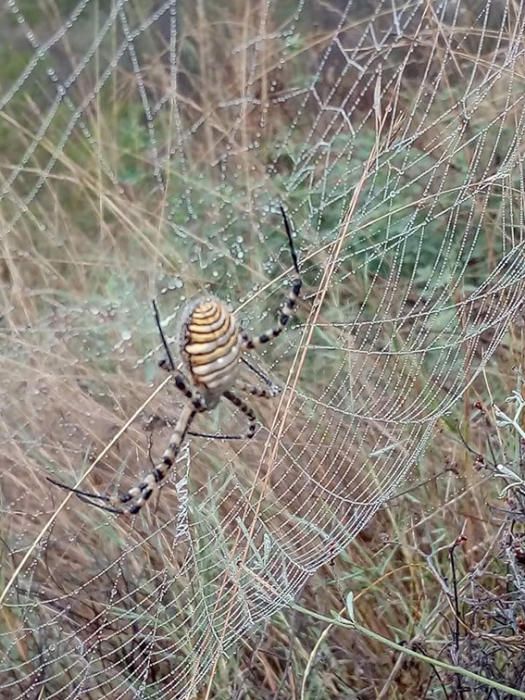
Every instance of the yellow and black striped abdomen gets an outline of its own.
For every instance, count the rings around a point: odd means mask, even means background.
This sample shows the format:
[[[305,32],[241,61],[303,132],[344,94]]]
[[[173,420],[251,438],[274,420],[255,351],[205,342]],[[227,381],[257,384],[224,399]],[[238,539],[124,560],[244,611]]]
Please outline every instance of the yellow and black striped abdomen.
[[[240,352],[240,339],[238,326],[235,317],[220,300],[213,297],[195,300],[188,305],[182,320],[182,354],[193,383],[202,390],[219,394],[231,386],[237,375]]]

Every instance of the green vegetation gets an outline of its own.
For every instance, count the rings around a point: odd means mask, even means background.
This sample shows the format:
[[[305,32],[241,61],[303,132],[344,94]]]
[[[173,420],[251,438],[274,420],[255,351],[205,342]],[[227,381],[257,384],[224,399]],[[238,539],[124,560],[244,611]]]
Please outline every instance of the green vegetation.
[[[113,675],[145,697],[170,697],[179,681],[190,682],[209,658],[201,697],[321,700],[337,698],[504,698],[522,691],[525,615],[522,604],[522,427],[492,410],[522,385],[523,330],[509,321],[522,299],[520,249],[522,75],[512,63],[495,79],[493,34],[473,14],[469,22],[491,42],[475,51],[452,20],[432,16],[423,30],[414,22],[376,54],[369,44],[351,53],[373,17],[368,3],[360,3],[337,38],[353,61],[325,52],[335,41],[332,13],[320,2],[289,31],[297,3],[283,2],[274,17],[265,3],[177,3],[177,84],[164,28],[159,24],[132,44],[140,54],[140,78],[129,50],[101,86],[104,70],[122,41],[122,15],[64,98],[56,101],[57,88],[86,52],[86,31],[95,38],[111,10],[93,1],[64,41],[58,43],[0,113],[0,151],[2,251],[1,383],[6,397],[1,415],[0,540],[0,686],[55,697],[77,687],[89,659],[85,697],[114,697]],[[159,340],[149,301],[158,298],[168,336],[176,336],[175,311],[190,297],[206,289],[229,302],[250,329],[270,326],[290,275],[290,260],[277,203],[283,202],[294,223],[306,290],[294,326],[258,358],[284,390],[281,401],[255,403],[263,429],[249,445],[193,439],[174,480],[133,525],[70,498],[44,480],[47,475],[73,485],[89,469],[81,488],[99,493],[131,486],[164,449],[181,404],[169,382],[157,395]],[[47,37],[77,3],[17,2],[26,24]],[[11,17],[12,45],[0,48],[0,85],[11,86],[34,55]],[[199,419],[198,430],[239,433],[239,417],[223,407]],[[188,479],[191,543],[176,540],[184,473]],[[150,3],[127,3],[129,25],[149,17]],[[394,26],[390,9],[374,19],[378,29]],[[473,674],[510,687],[496,695]],[[282,596],[270,619],[258,614]],[[392,478],[396,487],[373,517]],[[471,103],[464,99],[466,76],[472,77]],[[499,48],[510,56],[511,35]],[[435,669],[425,656],[446,664]],[[353,521],[358,511],[367,527]]]

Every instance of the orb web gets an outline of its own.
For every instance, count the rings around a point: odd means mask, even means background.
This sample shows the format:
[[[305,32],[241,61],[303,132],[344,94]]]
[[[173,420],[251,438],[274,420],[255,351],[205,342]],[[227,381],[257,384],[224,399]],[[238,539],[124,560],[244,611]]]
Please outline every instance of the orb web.
[[[2,621],[0,625],[0,686],[3,697],[87,698],[189,698],[240,638],[295,598],[309,576],[355,538],[422,455],[438,420],[447,414],[483,369],[520,310],[525,278],[523,245],[524,10],[512,2],[373,2],[253,3],[242,7],[169,0],[149,4],[117,0],[105,8],[92,0],[59,4],[61,15],[9,0],[0,15],[8,31],[0,110],[3,316],[1,322],[3,404],[1,418]],[[261,424],[253,441],[228,443],[194,438],[188,441],[167,484],[136,520],[114,517],[68,496],[45,481],[48,475],[74,485],[100,492],[129,488],[162,452],[182,403],[169,381],[157,392],[159,343],[149,299],[158,297],[166,333],[175,344],[176,310],[192,295],[207,289],[229,302],[252,331],[267,328],[286,293],[291,266],[277,206],[282,201],[293,221],[305,292],[294,325],[256,359],[284,391],[271,402],[253,402]],[[222,406],[200,419],[203,430],[237,432],[243,417]]]

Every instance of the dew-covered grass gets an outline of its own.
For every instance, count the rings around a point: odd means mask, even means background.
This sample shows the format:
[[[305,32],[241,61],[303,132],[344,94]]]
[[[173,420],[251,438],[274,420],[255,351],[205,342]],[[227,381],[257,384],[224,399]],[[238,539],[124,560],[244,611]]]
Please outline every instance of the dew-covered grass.
[[[446,259],[466,266],[461,295],[479,287],[494,268],[502,229],[508,230],[509,201],[519,202],[523,185],[513,173],[506,188],[481,201],[477,213],[456,198],[473,166],[486,178],[487,153],[503,159],[512,139],[512,108],[496,139],[488,127],[504,109],[497,89],[468,127],[474,132],[487,128],[484,151],[459,149],[452,168],[441,161],[440,145],[448,125],[432,120],[456,100],[463,83],[451,73],[449,91],[428,109],[417,89],[430,48],[425,32],[419,64],[381,96],[386,107],[399,102],[398,116],[413,112],[430,125],[419,141],[393,155],[389,148],[401,128],[360,108],[357,133],[334,129],[309,164],[304,144],[314,153],[316,101],[276,100],[268,116],[233,104],[233,95],[246,93],[247,80],[257,81],[259,97],[305,87],[331,32],[313,24],[288,35],[281,23],[294,3],[282,2],[257,76],[244,74],[240,51],[265,4],[237,2],[180,4],[180,69],[177,107],[159,112],[153,141],[130,58],[91,99],[83,117],[88,140],[79,125],[59,149],[75,106],[94,89],[85,78],[74,84],[71,104],[64,100],[0,205],[2,248],[1,384],[5,397],[0,415],[2,486],[0,593],[9,586],[0,617],[0,646],[11,683],[5,697],[22,697],[33,682],[48,697],[59,697],[68,672],[74,687],[84,650],[66,643],[75,628],[104,631],[107,639],[88,645],[90,660],[127,671],[131,688],[141,683],[149,654],[145,629],[156,628],[159,678],[169,677],[173,641],[179,632],[172,609],[177,606],[204,635],[209,625],[193,608],[193,598],[218,599],[217,577],[227,557],[229,533],[218,526],[253,479],[264,439],[240,451],[237,444],[192,440],[189,481],[199,542],[217,530],[215,546],[195,553],[201,567],[196,578],[180,575],[185,556],[160,525],[173,516],[174,488],[164,494],[135,526],[71,499],[54,519],[66,494],[45,481],[47,475],[73,485],[142,405],[140,415],[81,485],[99,492],[131,484],[163,449],[181,404],[169,384],[150,401],[151,394],[164,378],[157,366],[160,344],[150,302],[157,297],[168,336],[175,334],[175,313],[187,298],[207,290],[227,301],[250,329],[269,326],[285,293],[292,268],[277,204],[282,201],[293,220],[306,290],[293,329],[261,355],[260,364],[284,387],[356,186],[360,207],[339,258],[310,342],[316,350],[305,354],[296,390],[318,410],[322,399],[331,409],[352,412],[352,402],[335,406],[336,386],[327,391],[323,373],[336,362],[332,349],[356,340],[341,327],[355,317],[365,323],[375,319],[390,292],[389,271],[396,269],[400,317],[425,296],[449,293],[451,306],[461,293],[446,286],[450,270],[435,268],[450,210],[457,230],[464,231],[478,215],[484,229],[471,245],[448,249]],[[501,487],[493,464],[509,464],[520,476],[521,448],[518,431],[500,428],[490,407],[521,387],[522,329],[513,324],[484,371],[439,422],[428,447],[398,488],[351,543],[307,578],[298,601],[302,607],[329,617],[348,614],[347,595],[352,591],[355,622],[388,639],[519,689],[522,651],[520,556],[503,551],[512,539],[503,511],[522,512],[519,482],[500,503]],[[249,632],[236,648],[213,663],[200,698],[402,698],[491,697],[488,690],[393,649],[355,630],[322,621],[288,606]],[[31,150],[36,130],[52,99],[37,77],[21,88],[0,119],[0,173],[6,183],[21,155]],[[153,105],[172,89],[166,42],[145,36],[140,47],[148,59],[143,85]],[[0,65],[0,85],[18,76],[31,55],[19,37]],[[402,351],[416,323],[389,336],[387,326],[373,337],[373,350]],[[199,423],[203,431],[237,431],[239,417],[222,408]],[[402,369],[414,373],[412,393],[429,385],[436,354]],[[17,3],[28,24],[43,30],[48,3]],[[410,225],[425,232],[405,239],[402,262],[382,244],[401,237]],[[105,8],[94,2],[81,28],[95,34]],[[263,425],[270,425],[277,409],[269,405],[256,407]],[[286,429],[286,441],[302,445],[300,422]],[[364,2],[352,22],[357,32],[371,11]],[[202,652],[186,636],[180,653],[193,658]],[[379,141],[372,177],[359,180]],[[84,697],[120,696],[102,685]],[[176,138],[198,122],[198,133],[182,143]],[[107,36],[99,51],[110,52],[119,32]],[[59,16],[74,10],[73,2],[53,5]],[[482,70],[489,59],[465,52]],[[135,3],[137,13],[147,17],[149,4]],[[425,214],[412,212],[420,201],[429,201]],[[29,551],[28,559],[14,582],[10,578]],[[163,417],[150,437],[151,416]],[[200,518],[199,505],[205,498],[209,511]],[[444,279],[429,291],[428,278]],[[49,175],[45,170],[50,157],[57,160]],[[524,87],[520,73],[511,91]],[[43,626],[43,634],[19,634]],[[53,662],[42,661],[52,648]],[[387,196],[395,179],[395,197]]]

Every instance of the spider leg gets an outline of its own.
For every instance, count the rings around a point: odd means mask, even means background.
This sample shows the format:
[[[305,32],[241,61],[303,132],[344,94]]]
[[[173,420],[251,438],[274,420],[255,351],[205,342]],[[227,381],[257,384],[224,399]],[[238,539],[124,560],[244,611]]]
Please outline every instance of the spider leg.
[[[194,406],[184,406],[168,445],[159,463],[147,474],[143,478],[139,484],[129,489],[126,494],[118,496],[118,501],[123,504],[130,504],[125,511],[133,515],[137,514],[153,493],[160,485],[167,475],[172,467],[178,454],[189,427],[197,412]]]
[[[89,498],[77,493],[77,497],[82,501],[87,503],[90,505],[105,511],[108,512],[120,515],[125,514],[125,511],[121,509],[110,507],[112,506],[106,506],[99,503],[95,502]]]
[[[275,384],[265,375],[250,363],[245,362],[250,368],[256,370],[256,373],[264,379],[268,386],[262,387],[246,383],[240,380],[236,380],[236,387],[248,394],[262,398],[272,399],[282,391],[280,387]],[[250,426],[248,434],[237,435],[225,434],[215,434],[192,431],[188,431],[188,435],[209,439],[224,440],[243,440],[253,436],[254,429]],[[253,416],[249,415],[250,421],[256,421],[255,414],[249,409]],[[237,406],[237,397],[233,400],[225,394],[225,396]],[[248,414],[248,410],[243,412]]]
[[[244,439],[244,436],[238,436],[206,433],[188,430],[187,433],[188,436],[200,437],[212,439]],[[164,427],[168,426],[172,428],[175,424],[175,422],[169,419],[156,415],[152,417],[157,422]],[[151,458],[152,436],[151,431],[149,434],[148,446],[149,460],[155,466]]]
[[[194,431],[188,431],[187,434],[188,436],[204,438],[209,439],[226,440],[230,440],[245,439],[246,435],[228,435],[216,434]],[[171,372],[170,365],[169,367],[170,362],[167,358],[163,358],[163,359],[159,361],[159,366],[166,371]]]
[[[47,480],[54,485],[77,495],[81,500],[106,511],[119,514],[122,514],[126,511],[109,506],[105,506],[99,503],[96,503],[95,500],[100,500],[106,503],[110,503],[113,501],[110,497],[85,491],[71,487],[61,482],[55,480],[50,477],[46,477]]]
[[[280,207],[288,240],[293,266],[297,276],[293,281],[287,298],[280,312],[277,325],[263,333],[254,339],[245,331],[241,333],[242,345],[245,350],[251,350],[274,339],[281,334],[284,329],[295,312],[296,305],[299,298],[302,286],[302,281],[298,265],[297,254],[293,242],[291,227],[289,221],[282,205]]]
[[[241,440],[250,439],[254,435],[257,423],[257,419],[255,414],[251,407],[231,391],[225,391],[224,396],[244,413],[247,417],[249,421],[248,431],[244,434],[239,435],[221,434],[215,434],[189,431],[188,434],[197,437],[221,440]],[[236,385],[240,389],[256,396],[267,398],[273,398],[276,394],[265,388],[251,385],[238,381]]]
[[[175,385],[185,396],[186,398],[190,400],[193,407],[196,412],[202,412],[206,410],[206,403],[204,397],[196,390],[192,388],[184,376],[178,372],[174,372],[173,377]]]
[[[187,430],[185,434],[189,436],[198,437],[209,439],[226,440],[242,440],[251,438],[255,431],[257,419],[252,409],[243,401],[231,392],[227,390],[223,395],[243,412],[249,419],[249,427],[247,433],[242,435],[218,434],[207,433]],[[237,383],[240,389],[257,396],[268,398],[274,397],[277,393],[273,393],[274,389],[271,391],[261,387],[257,387],[243,383]]]
[[[265,382],[268,388],[258,387],[238,380],[236,384],[239,389],[247,393],[258,397],[267,398],[274,398],[283,390],[277,385],[263,372],[254,364],[241,355],[240,360],[252,371]],[[225,435],[208,433],[193,431],[187,431],[189,436],[221,440],[231,440],[246,439],[246,435]],[[158,363],[165,371],[170,371],[168,364],[168,359],[165,358]]]
[[[140,483],[123,494],[110,497],[70,487],[49,477],[46,478],[55,485],[76,494],[78,498],[90,504],[107,511],[118,514],[136,514],[163,480],[173,465],[189,427],[197,412],[202,412],[206,410],[206,401],[199,391],[193,390],[184,376],[176,370],[175,364],[161,326],[159,313],[155,300],[152,301],[156,323],[167,357],[163,364],[169,364],[168,371],[172,372],[175,385],[191,403],[183,408],[175,427],[167,448],[162,456],[160,463],[153,466],[152,470],[144,476]],[[126,505],[125,509],[114,507],[120,504]],[[151,440],[148,452],[151,460]]]
[[[176,370],[175,364],[161,325],[160,316],[157,305],[155,300],[153,298],[152,302],[156,324],[159,332],[164,349],[166,353],[166,358],[163,358],[159,364],[160,366],[172,371]],[[169,361],[169,369],[165,366]]]
[[[109,512],[120,514],[136,514],[150,497],[153,491],[165,477],[174,462],[186,434],[189,426],[197,412],[206,411],[206,404],[203,396],[199,393],[192,390],[183,375],[175,372],[174,377],[175,385],[192,402],[184,407],[176,424],[168,446],[163,455],[160,463],[149,472],[138,485],[128,490],[126,494],[118,495],[110,497],[83,491],[72,488],[48,478],[51,482],[60,487],[73,492],[80,498]],[[131,504],[124,509],[118,508],[118,504]],[[97,499],[110,505],[104,506],[95,502]]]
[[[235,435],[215,433],[208,433],[192,431],[188,431],[188,435],[193,437],[197,437],[209,439],[222,440],[242,440],[246,439],[247,435]]]
[[[281,392],[281,388],[273,382],[271,378],[265,374],[262,370],[246,358],[241,355],[240,360],[269,387],[274,391],[276,395]]]
[[[238,380],[236,383],[237,388],[248,394],[261,398],[274,398],[281,393],[282,389],[273,383],[271,386],[266,387],[262,387],[255,385],[249,384],[245,382]]]
[[[230,392],[225,392],[224,396],[238,407],[247,415],[250,422],[247,434],[240,435],[216,434],[188,431],[188,435],[209,439],[224,440],[243,440],[252,437],[255,431],[256,423],[256,418],[253,410],[239,398]],[[273,398],[279,394],[281,389],[275,385],[270,388],[260,387],[243,382],[237,381],[235,386],[246,393],[262,398]]]
[[[244,413],[249,421],[247,433],[244,437],[246,439],[252,438],[256,430],[257,420],[256,416],[252,408],[234,393],[229,390],[226,390],[223,395],[228,400],[232,403]]]

